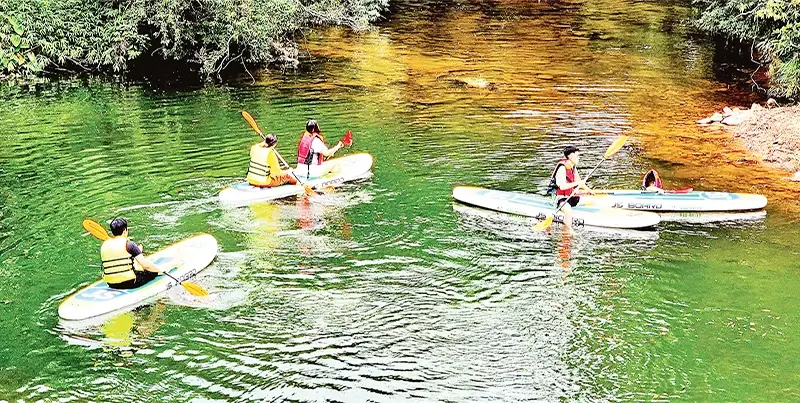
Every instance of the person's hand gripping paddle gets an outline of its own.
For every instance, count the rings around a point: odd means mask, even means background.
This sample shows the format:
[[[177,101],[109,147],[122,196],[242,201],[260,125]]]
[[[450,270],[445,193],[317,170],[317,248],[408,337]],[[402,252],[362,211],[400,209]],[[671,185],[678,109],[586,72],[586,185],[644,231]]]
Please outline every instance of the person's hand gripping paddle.
[[[104,228],[97,222],[87,218],[83,220],[82,224],[83,228],[96,238],[102,241],[108,240],[110,237]],[[181,281],[164,271],[163,274],[178,282],[188,292],[192,295],[199,296],[208,296],[209,294],[207,290],[197,284],[185,281]]]
[[[252,116],[246,111],[242,111],[241,113],[244,118],[262,139],[265,139],[265,136]],[[291,175],[294,177],[298,184],[302,186],[304,190],[307,195],[315,195],[316,193],[312,188],[312,187],[300,180],[298,176],[295,175],[293,171],[290,171]],[[284,165],[288,166],[291,170],[291,167],[280,154],[276,149],[274,151],[276,155]]]
[[[620,150],[627,140],[627,136],[624,135],[617,138],[607,149],[602,160],[591,170],[584,180],[584,182],[588,180],[600,166],[602,163]],[[545,219],[534,226],[534,231],[540,231],[545,230],[552,225],[554,217],[563,207],[575,193],[578,188],[577,185],[572,191],[567,198],[557,205],[556,209],[551,214],[547,215]]]

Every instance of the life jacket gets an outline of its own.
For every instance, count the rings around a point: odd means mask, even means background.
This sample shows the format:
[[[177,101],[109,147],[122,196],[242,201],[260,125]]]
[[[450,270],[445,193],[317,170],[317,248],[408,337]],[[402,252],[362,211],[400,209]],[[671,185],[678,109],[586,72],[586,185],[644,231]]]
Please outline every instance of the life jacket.
[[[662,182],[660,176],[656,170],[651,169],[642,177],[642,190],[647,190],[647,182],[653,182],[652,185],[660,189],[662,188]]]
[[[111,238],[105,241],[102,245],[100,251],[101,258],[104,275],[102,280],[110,284],[114,284],[136,279],[134,263],[134,258],[127,250],[127,245],[128,239],[120,236]]]
[[[268,163],[269,154],[274,151],[274,147],[263,147],[261,142],[252,146],[250,150],[250,160],[247,175],[247,182],[255,186],[267,186],[270,182],[271,171]]]
[[[298,146],[297,161],[298,165],[311,165],[313,162],[313,155],[311,147],[315,137],[319,137],[324,143],[324,140],[320,134],[312,134],[306,131],[304,131],[301,136],[302,136]],[[321,165],[324,161],[324,156],[320,153],[316,153],[318,157],[316,165]]]
[[[563,190],[558,187],[556,180],[556,174],[559,168],[563,165],[566,169],[566,178],[567,182],[575,182],[575,167],[573,163],[567,159],[562,159],[558,161],[558,162],[551,175],[549,186],[548,184],[547,194],[550,195],[554,194],[558,196],[568,196],[572,193],[573,189],[569,189]]]

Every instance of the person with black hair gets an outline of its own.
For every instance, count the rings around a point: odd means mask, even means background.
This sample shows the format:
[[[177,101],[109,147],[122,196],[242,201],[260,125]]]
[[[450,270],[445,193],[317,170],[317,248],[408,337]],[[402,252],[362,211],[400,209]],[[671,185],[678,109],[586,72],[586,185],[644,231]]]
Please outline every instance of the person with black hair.
[[[265,188],[279,186],[285,184],[296,184],[297,182],[291,173],[291,168],[287,170],[282,170],[279,163],[275,148],[277,141],[277,136],[273,133],[266,135],[261,143],[254,144],[250,150],[250,161],[247,176],[248,183],[253,186]]]
[[[333,165],[323,166],[324,159],[332,156],[340,149],[344,146],[343,141],[339,141],[334,147],[329,148],[325,145],[325,141],[318,124],[316,120],[309,120],[306,125],[306,130],[301,134],[301,138],[298,147],[298,153],[296,174],[309,178],[318,177],[324,175],[332,169]]]
[[[642,190],[647,192],[651,192],[664,193],[662,186],[662,182],[659,174],[655,169],[651,169],[643,176],[642,183]]]
[[[143,245],[137,245],[128,239],[128,225],[126,220],[122,218],[116,218],[109,224],[113,236],[104,242],[101,247],[100,252],[104,274],[103,279],[112,289],[131,289],[139,287],[152,280],[164,270],[149,261],[143,254]]]
[[[571,207],[577,206],[580,201],[580,196],[572,194],[575,188],[589,190],[584,180],[581,180],[577,168],[579,161],[579,149],[575,146],[569,145],[563,150],[564,158],[559,160],[551,176],[551,180],[548,193],[554,192],[556,197],[556,206],[563,204],[564,222],[567,227],[571,229],[572,221],[572,212]]]

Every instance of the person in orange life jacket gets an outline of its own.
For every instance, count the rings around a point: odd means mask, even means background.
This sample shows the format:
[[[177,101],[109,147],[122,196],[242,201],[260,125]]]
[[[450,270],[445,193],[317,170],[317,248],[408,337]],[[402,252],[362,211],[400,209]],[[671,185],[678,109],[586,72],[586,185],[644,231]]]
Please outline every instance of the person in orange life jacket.
[[[642,185],[642,190],[648,192],[654,192],[663,193],[662,185],[660,177],[656,170],[651,169],[643,176]]]
[[[555,186],[556,206],[563,204],[562,210],[564,214],[564,221],[566,226],[571,228],[572,222],[572,212],[571,207],[577,206],[580,201],[580,196],[574,195],[570,197],[573,192],[574,188],[590,190],[586,185],[584,180],[581,180],[577,168],[579,161],[579,149],[574,146],[570,145],[564,148],[564,159],[559,160],[552,175],[552,180]]]
[[[306,125],[306,130],[302,133],[300,141],[298,145],[298,153],[296,174],[309,178],[318,177],[330,172],[334,165],[330,164],[323,165],[325,158],[330,157],[343,147],[344,143],[340,141],[333,147],[329,148],[325,145],[324,138],[320,130],[316,120],[309,120]]]
[[[104,274],[103,279],[112,289],[131,289],[139,287],[152,280],[164,270],[149,261],[143,254],[143,245],[137,245],[128,239],[127,221],[122,218],[116,218],[109,225],[113,236],[102,244],[100,252]],[[138,263],[139,267],[135,266],[134,262]]]
[[[253,186],[265,188],[279,186],[285,184],[297,184],[296,180],[291,174],[291,169],[287,170],[281,170],[275,148],[278,140],[276,134],[270,133],[264,137],[264,141],[253,145],[250,150],[250,161],[247,176],[248,183]]]

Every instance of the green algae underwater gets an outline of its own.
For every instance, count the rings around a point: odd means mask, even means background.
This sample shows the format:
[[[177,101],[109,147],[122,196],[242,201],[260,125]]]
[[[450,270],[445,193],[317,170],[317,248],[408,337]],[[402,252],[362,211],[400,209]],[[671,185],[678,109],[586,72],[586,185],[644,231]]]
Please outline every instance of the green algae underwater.
[[[794,293],[800,288],[797,186],[754,161],[723,132],[702,131],[691,122],[726,104],[745,104],[759,100],[717,80],[715,49],[686,25],[690,11],[679,2],[585,1],[401,2],[382,26],[362,34],[335,29],[311,33],[303,47],[310,53],[298,72],[262,72],[233,84],[185,90],[87,80],[62,80],[27,91],[4,87],[0,121],[0,322],[0,400],[85,400],[466,401],[588,400],[794,401],[800,399],[800,325]],[[507,190],[542,191],[559,152],[567,143],[581,146],[587,167],[595,163],[614,137],[630,133],[631,143],[599,170],[592,182],[599,187],[634,187],[647,167],[659,168],[667,187],[764,193],[770,200],[766,217],[714,223],[665,222],[655,231],[582,231],[570,239],[559,232],[533,233],[531,220],[467,208],[451,201],[452,186],[475,185]],[[129,219],[132,237],[150,252],[199,232],[213,233],[221,245],[217,260],[195,280],[212,294],[202,300],[177,290],[143,307],[84,328],[60,322],[55,309],[66,296],[100,277],[98,243],[79,227],[84,216],[104,222],[116,216]],[[265,131],[278,133],[281,154],[291,156],[305,120],[314,117],[332,142],[351,129],[356,141],[350,152],[369,152],[375,157],[374,178],[323,194],[233,209],[220,207],[215,196],[246,173],[248,146],[259,140],[238,113],[249,110]]]

